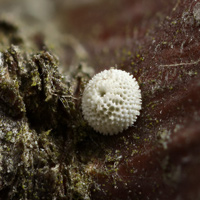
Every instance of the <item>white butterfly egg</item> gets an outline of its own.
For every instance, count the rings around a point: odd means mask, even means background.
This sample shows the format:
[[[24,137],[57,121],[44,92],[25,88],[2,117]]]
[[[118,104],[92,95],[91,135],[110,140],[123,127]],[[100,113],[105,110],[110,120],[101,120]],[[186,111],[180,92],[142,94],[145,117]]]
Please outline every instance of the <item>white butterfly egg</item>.
[[[105,70],[100,73],[96,74],[89,82],[86,87],[83,93],[82,100],[82,107],[84,118],[88,123],[92,127],[97,131],[105,135],[112,135],[117,134],[128,128],[130,126],[136,121],[137,117],[140,113],[141,107],[141,91],[138,84],[136,80],[133,76],[126,72],[121,70],[113,69]]]

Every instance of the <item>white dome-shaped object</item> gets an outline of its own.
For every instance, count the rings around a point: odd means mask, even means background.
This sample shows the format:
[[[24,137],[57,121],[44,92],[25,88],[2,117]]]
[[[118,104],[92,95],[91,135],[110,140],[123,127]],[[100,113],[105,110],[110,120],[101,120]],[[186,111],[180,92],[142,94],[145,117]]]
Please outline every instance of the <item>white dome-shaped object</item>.
[[[136,121],[137,117],[140,113],[141,105],[141,91],[137,82],[133,76],[126,72],[121,70],[113,69],[105,70],[100,73],[96,74],[89,82],[86,87],[83,93],[82,100],[82,107],[84,118],[88,123],[92,127],[97,131],[105,135],[112,135],[121,132],[126,129],[130,126]]]

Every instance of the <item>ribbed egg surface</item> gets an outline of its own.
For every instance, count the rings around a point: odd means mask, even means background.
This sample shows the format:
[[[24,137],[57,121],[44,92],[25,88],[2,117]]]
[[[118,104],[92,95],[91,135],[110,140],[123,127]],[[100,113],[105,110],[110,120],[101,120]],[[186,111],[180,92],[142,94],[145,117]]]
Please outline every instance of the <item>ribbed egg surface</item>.
[[[126,129],[130,126],[135,122],[137,117],[140,113],[141,105],[141,92],[139,86],[137,82],[133,76],[126,72],[121,70],[113,69],[105,70],[99,73],[92,78],[87,85],[83,93],[82,100],[82,107],[84,118],[88,123],[92,127],[97,131],[105,135],[112,135],[121,132]]]

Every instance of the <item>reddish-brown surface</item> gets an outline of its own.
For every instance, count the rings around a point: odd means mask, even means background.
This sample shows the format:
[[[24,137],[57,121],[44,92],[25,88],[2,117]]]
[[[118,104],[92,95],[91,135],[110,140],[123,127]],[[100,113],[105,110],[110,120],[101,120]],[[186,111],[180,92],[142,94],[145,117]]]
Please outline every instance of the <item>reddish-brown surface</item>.
[[[193,200],[200,199],[200,103],[200,24],[193,14],[197,1],[187,0],[182,1],[138,0],[118,1],[107,1],[86,6],[75,8],[66,12],[66,29],[78,38],[88,51],[90,58],[90,64],[97,67],[96,72],[117,64],[118,68],[128,71],[134,74],[140,85],[143,103],[141,114],[135,125],[117,136],[111,137],[100,136],[96,141],[96,149],[106,149],[109,151],[102,151],[101,156],[91,159],[92,166],[89,174],[93,177],[94,184],[91,190],[91,199],[157,199],[166,200],[170,199],[185,200],[189,199]],[[110,159],[105,158],[109,153]]]

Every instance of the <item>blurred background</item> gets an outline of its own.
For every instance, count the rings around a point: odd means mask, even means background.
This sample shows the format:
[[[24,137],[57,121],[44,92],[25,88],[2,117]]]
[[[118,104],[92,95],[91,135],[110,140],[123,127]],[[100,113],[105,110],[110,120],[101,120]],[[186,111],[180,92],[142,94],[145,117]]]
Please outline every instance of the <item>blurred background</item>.
[[[91,66],[93,67],[87,70],[92,73],[92,68],[98,71],[115,65],[120,62],[119,55],[124,50],[121,48],[132,51],[133,41],[138,46],[139,38],[142,42],[146,30],[154,25],[150,22],[153,20],[159,20],[163,17],[159,13],[155,15],[156,11],[167,11],[166,5],[170,6],[170,2],[153,0],[148,1],[142,0],[108,0],[69,0],[65,1],[61,0],[14,0],[0,0],[0,17],[17,25],[23,36],[27,46],[32,47],[36,44],[39,49],[43,48],[44,44],[54,50],[55,54],[59,57],[61,66],[67,71],[74,70],[81,62],[83,66],[87,61],[87,66]],[[103,62],[101,61],[102,56],[104,57]]]

